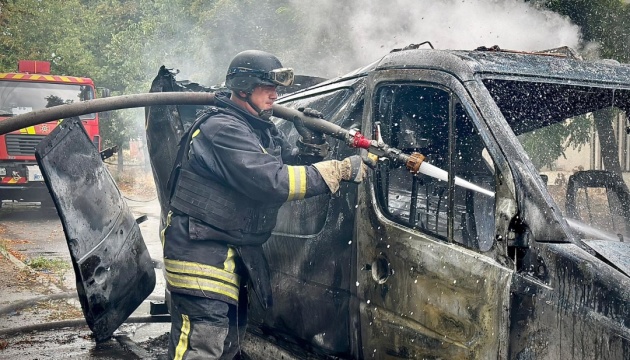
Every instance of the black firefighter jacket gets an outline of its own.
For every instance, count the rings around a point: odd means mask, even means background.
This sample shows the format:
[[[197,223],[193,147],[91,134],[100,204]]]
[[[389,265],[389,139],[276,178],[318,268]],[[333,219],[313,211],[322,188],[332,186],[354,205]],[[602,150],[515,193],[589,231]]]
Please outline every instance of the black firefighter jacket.
[[[257,204],[261,217],[273,214],[273,227],[277,211],[283,202],[301,199],[330,192],[327,186],[314,166],[295,166],[286,164],[294,159],[291,149],[272,122],[249,114],[224,96],[216,96],[219,110],[209,111],[210,115],[207,119],[192,127],[193,131],[187,158],[181,166],[210,184],[225,188],[226,192],[237,191],[235,209],[251,209],[252,204]],[[230,221],[216,221],[216,216],[203,221],[186,213],[191,212],[171,207],[162,236],[167,287],[170,291],[222,300],[234,304],[238,303],[240,287],[248,274],[259,299],[265,308],[271,306],[271,290],[268,265],[261,246],[270,237],[271,231],[267,223],[266,229],[247,229],[230,226]],[[225,215],[228,220],[235,216],[228,207],[214,204],[209,208],[214,214]]]

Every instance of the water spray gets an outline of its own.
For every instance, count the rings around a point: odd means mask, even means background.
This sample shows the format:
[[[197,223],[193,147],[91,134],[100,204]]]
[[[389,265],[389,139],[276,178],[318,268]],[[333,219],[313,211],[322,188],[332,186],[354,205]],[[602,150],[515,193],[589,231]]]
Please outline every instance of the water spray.
[[[440,180],[447,181],[448,179],[448,172],[426,162],[422,162],[419,168],[418,172],[432,177]],[[495,193],[491,191],[469,182],[461,178],[456,176],[455,179],[455,185],[457,185],[476,192],[486,195],[490,197],[494,197]]]

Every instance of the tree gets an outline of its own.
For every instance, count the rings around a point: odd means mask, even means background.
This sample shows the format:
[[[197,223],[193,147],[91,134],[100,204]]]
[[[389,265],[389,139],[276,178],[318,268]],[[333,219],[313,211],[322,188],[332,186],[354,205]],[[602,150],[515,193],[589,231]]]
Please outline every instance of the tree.
[[[613,59],[626,63],[630,58],[629,45],[627,40],[630,35],[630,29],[628,25],[629,13],[628,5],[622,0],[537,0],[536,3],[562,15],[569,17],[573,22],[581,28],[584,45],[597,44],[601,57]]]
[[[630,28],[628,20],[630,20],[630,7],[622,0],[534,0],[535,3],[566,16],[581,28],[584,46],[584,50],[588,50],[589,45],[596,44],[598,51],[598,56],[627,63],[630,59],[630,45],[627,40],[630,36]],[[611,109],[597,112],[593,114],[596,129],[600,139],[602,160],[606,169],[621,176],[621,168],[617,151],[617,143],[612,126],[616,112]],[[576,128],[575,131],[584,131],[584,128]],[[560,150],[563,152],[569,144]],[[569,132],[568,136],[572,136],[573,132]],[[588,140],[582,139],[584,143]]]

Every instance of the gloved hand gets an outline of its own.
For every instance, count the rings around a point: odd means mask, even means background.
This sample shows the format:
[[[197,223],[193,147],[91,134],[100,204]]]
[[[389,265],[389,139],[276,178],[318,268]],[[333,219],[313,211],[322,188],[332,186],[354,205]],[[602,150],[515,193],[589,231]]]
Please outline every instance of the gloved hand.
[[[298,107],[298,111],[302,112],[307,116],[319,118],[322,118],[323,120],[323,114],[315,109],[309,108],[300,107],[299,109]]]
[[[326,143],[325,138],[323,134],[312,131],[305,126],[301,118],[295,117],[293,121],[294,126],[300,135],[302,139],[302,143],[309,144],[322,144]],[[298,110],[302,112],[307,116],[319,118],[323,118],[323,114],[316,110],[309,108],[298,108]]]
[[[329,146],[324,135],[317,132],[312,131],[305,126],[301,118],[295,117],[293,121],[294,126],[300,135],[302,137],[296,141],[297,148],[299,149],[299,155],[308,157],[312,157],[314,161],[325,158],[328,154],[329,150]],[[319,112],[310,108],[299,108],[298,110],[303,112],[305,115],[315,117],[321,118],[324,116]]]
[[[360,155],[354,155],[341,160],[332,160],[320,162],[313,164],[320,174],[332,193],[338,192],[340,181],[350,181],[356,183],[362,182],[365,177],[369,169],[364,160]]]
[[[309,143],[303,142],[300,138],[296,142],[297,147],[299,150],[298,154],[303,156],[307,156],[316,157],[320,160],[324,158],[328,155],[329,151],[329,144],[324,141],[320,144]]]

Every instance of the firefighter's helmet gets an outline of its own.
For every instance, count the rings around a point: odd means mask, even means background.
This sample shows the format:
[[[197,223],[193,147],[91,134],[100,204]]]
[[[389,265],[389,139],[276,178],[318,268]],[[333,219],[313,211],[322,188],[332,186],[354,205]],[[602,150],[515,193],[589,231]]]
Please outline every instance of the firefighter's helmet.
[[[255,87],[261,85],[284,86],[292,85],[294,76],[293,69],[289,68],[283,68],[281,63],[278,58],[271,54],[263,51],[255,50],[247,50],[236,55],[231,62],[226,77],[226,87],[231,90],[236,91],[242,91],[246,93],[251,93]]]

